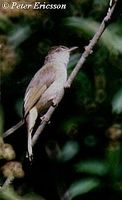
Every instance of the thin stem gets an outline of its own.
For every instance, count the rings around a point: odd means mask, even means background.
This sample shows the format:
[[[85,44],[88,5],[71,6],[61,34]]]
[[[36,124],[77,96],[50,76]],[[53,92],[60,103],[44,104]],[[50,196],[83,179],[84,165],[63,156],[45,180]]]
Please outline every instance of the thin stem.
[[[24,120],[21,120],[21,121],[17,123],[17,124],[13,126],[5,132],[3,134],[3,138],[5,138],[13,133],[23,125],[24,125],[25,121],[24,123]]]

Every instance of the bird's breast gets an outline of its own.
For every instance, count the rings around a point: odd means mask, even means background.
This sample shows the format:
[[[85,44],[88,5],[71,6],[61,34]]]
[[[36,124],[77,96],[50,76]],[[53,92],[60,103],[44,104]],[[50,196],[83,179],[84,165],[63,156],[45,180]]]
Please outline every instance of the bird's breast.
[[[52,100],[56,98],[59,98],[57,97],[61,94],[60,93],[64,88],[67,78],[67,72],[66,67],[64,68],[57,69],[59,70],[56,72],[55,80],[53,82],[46,90],[42,95],[38,103],[37,104],[38,109],[41,111],[43,106],[44,109],[44,107],[48,108],[50,104],[48,103]]]
[[[61,67],[58,69],[57,70],[54,82],[50,85],[42,96],[42,97],[45,96],[49,95],[50,97],[50,95],[58,92],[61,92],[59,91],[63,89],[67,79],[67,72],[66,67]]]

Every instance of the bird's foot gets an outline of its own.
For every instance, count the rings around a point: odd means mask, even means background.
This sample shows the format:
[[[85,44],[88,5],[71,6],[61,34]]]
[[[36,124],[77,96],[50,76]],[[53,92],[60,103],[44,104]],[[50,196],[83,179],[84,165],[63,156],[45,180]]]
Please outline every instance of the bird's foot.
[[[28,158],[31,164],[33,160],[33,154],[31,155],[29,155]]]
[[[51,106],[56,107],[57,105],[57,99],[58,101],[57,95],[52,96],[49,100],[51,102]]]
[[[52,106],[55,107],[57,106],[57,99],[55,97],[52,101]]]
[[[50,122],[49,118],[47,114],[43,115],[41,118],[40,116],[41,122],[45,122],[49,123]]]
[[[70,83],[66,82],[64,88],[65,89],[69,89],[71,85]]]
[[[30,162],[31,164],[33,160],[33,154],[29,154],[29,152],[26,153],[26,158],[28,158]]]
[[[30,136],[28,139],[28,151],[27,156],[30,162],[32,163],[33,159],[33,155],[32,142]]]

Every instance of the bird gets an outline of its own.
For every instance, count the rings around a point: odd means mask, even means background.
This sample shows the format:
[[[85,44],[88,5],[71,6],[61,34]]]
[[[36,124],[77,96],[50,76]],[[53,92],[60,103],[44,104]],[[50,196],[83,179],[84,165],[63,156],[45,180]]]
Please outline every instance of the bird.
[[[50,107],[51,106],[55,106],[55,102],[57,102],[57,100],[64,87],[67,80],[67,67],[69,60],[70,56],[70,52],[76,49],[77,47],[68,48],[68,47],[60,45],[61,46],[56,46],[52,47],[45,58],[44,64],[36,73],[30,82],[26,90],[24,100],[24,117],[26,121],[28,134],[28,155],[30,159],[31,160],[33,156],[32,149],[32,134],[36,121],[39,116],[43,116],[43,115]]]
[[[70,56],[70,53],[74,50],[78,48],[79,47],[73,47],[69,48],[65,46],[59,45],[61,46],[53,46],[49,51],[46,57],[45,58],[43,66],[37,71],[31,80],[26,89],[24,97],[24,111],[23,118],[18,124],[13,127],[16,128],[16,129],[20,127],[24,124],[26,124],[27,130],[27,145],[28,157],[31,162],[33,160],[32,141],[32,137],[37,120],[38,119],[40,118],[40,124],[45,115],[45,114],[51,106],[56,106],[56,102],[58,102],[58,99],[60,95],[64,90],[67,79],[67,68]],[[11,127],[10,131],[5,133],[5,137],[10,134],[11,134]]]

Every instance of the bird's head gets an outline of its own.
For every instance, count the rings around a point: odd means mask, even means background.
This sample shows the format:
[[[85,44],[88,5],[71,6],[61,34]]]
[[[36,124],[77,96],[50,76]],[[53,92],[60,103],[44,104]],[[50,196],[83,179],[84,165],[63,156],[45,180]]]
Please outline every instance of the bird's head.
[[[55,46],[50,49],[46,58],[46,61],[52,60],[63,63],[63,64],[67,65],[69,61],[70,53],[71,52],[79,47],[75,47],[69,48],[65,46]]]

